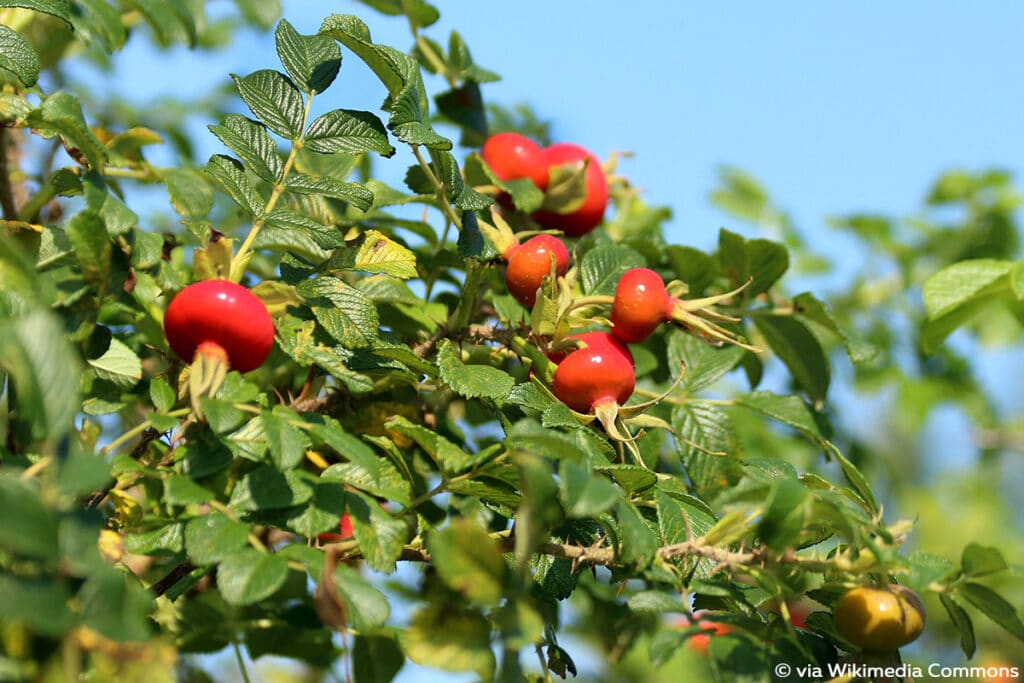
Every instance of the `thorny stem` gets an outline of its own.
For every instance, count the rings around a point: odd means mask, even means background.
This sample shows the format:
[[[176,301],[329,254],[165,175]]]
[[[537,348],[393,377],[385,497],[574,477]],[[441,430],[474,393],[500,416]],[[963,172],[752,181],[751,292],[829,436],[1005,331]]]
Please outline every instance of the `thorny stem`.
[[[152,423],[147,419],[119,436],[101,449],[101,454],[107,454],[118,448],[128,441],[137,436],[152,426]],[[182,408],[165,414],[169,417],[178,417],[186,415],[191,412],[191,408]]]
[[[265,222],[265,217],[273,210],[286,188],[286,180],[304,143],[301,132],[299,137],[292,141],[292,145],[282,171],[280,179],[274,186],[260,217],[256,218],[248,234],[232,260],[233,264],[242,262],[251,250],[256,239]],[[302,121],[300,128],[304,132],[310,113],[314,94],[310,94],[306,100]]]

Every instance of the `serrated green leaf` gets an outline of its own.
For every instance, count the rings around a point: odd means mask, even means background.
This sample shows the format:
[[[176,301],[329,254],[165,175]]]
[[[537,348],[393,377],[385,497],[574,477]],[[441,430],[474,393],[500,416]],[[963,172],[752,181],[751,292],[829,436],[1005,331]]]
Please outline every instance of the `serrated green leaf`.
[[[369,633],[381,628],[390,616],[390,605],[387,599],[376,586],[354,569],[340,563],[334,571],[334,580],[338,595],[346,607],[348,622],[352,628],[361,633]]]
[[[317,93],[325,91],[335,79],[340,69],[342,56],[336,42],[327,36],[318,35],[308,36],[299,34],[287,20],[282,19],[275,32],[276,47],[278,55],[283,65],[295,83],[307,93]]]
[[[344,247],[338,248],[326,266],[326,270],[358,270],[370,273],[384,274],[399,278],[410,279],[418,276],[415,253],[377,230],[369,230],[359,235],[356,239],[346,242]]]
[[[595,471],[607,473],[615,480],[617,484],[631,494],[646,490],[655,485],[657,478],[654,472],[640,465],[611,464],[607,465],[595,465]]]
[[[194,8],[189,6],[185,0],[125,0],[128,5],[140,11],[152,29],[159,43],[165,47],[177,43],[184,43],[191,47],[195,47],[197,37],[195,21]]]
[[[301,474],[294,471],[282,472],[270,466],[260,466],[246,474],[235,487],[231,495],[230,507],[241,512],[279,509],[301,505],[312,498],[312,487]]]
[[[1024,640],[1024,621],[1011,603],[990,588],[978,583],[968,582],[960,585],[958,594],[962,596],[972,605],[978,609],[998,625],[1020,640]]]
[[[796,479],[778,479],[772,484],[758,530],[761,540],[769,547],[776,550],[781,550],[795,543],[807,516],[809,496],[807,489]]]
[[[184,218],[193,219],[205,218],[212,208],[214,199],[213,188],[206,178],[195,169],[162,169],[160,175],[166,186],[173,206],[176,212]]]
[[[216,497],[214,493],[196,483],[190,478],[179,475],[173,475],[164,480],[164,499],[167,504],[176,505],[200,504],[208,502]]]
[[[84,278],[98,289],[103,288],[109,276],[112,256],[112,248],[107,228],[102,218],[97,212],[87,209],[75,215],[67,225],[66,231]]]
[[[793,307],[803,319],[812,321],[831,331],[840,337],[851,361],[856,364],[869,362],[877,356],[878,348],[869,342],[841,328],[832,316],[827,305],[809,292],[804,292],[795,297],[792,302]]]
[[[246,117],[235,114],[227,114],[221,124],[216,126],[208,126],[211,132],[242,159],[257,176],[273,184],[279,181],[283,172],[283,164],[278,156],[276,144],[267,132],[264,126]]]
[[[227,155],[212,155],[209,160],[204,170],[207,175],[219,182],[221,186],[234,201],[255,218],[261,216],[265,206],[265,202],[245,172],[241,163]]]
[[[1017,300],[1024,300],[1024,261],[1019,261],[1010,272],[1010,285],[1013,293]]]
[[[971,577],[982,576],[1006,570],[1008,566],[1002,554],[998,548],[984,546],[971,542],[962,550],[961,566],[965,576]]]
[[[410,486],[391,461],[379,455],[360,439],[348,433],[338,424],[332,422],[325,425],[317,425],[311,428],[310,433],[313,438],[326,444],[348,461],[334,464],[324,470],[321,476],[325,481],[337,481],[375,496],[405,504],[409,502]]]
[[[61,136],[71,156],[81,163],[87,161],[92,170],[103,171],[107,158],[107,151],[88,127],[83,114],[80,102],[73,96],[64,92],[56,92],[43,100],[39,107],[28,115],[27,122],[31,127],[39,131]]]
[[[921,331],[921,345],[925,353],[933,353],[950,333],[970,319],[989,303],[999,297],[1010,293],[1010,273],[1014,266],[1014,262],[989,259],[978,259],[955,263],[939,271],[926,280],[923,291],[927,320]]]
[[[643,519],[641,515],[633,505],[621,500],[615,507],[617,520],[621,531],[620,539],[619,557],[623,563],[644,567],[650,564],[659,546],[658,539]]]
[[[347,348],[358,348],[371,346],[378,335],[379,322],[376,306],[358,289],[335,277],[320,276],[315,279],[303,281],[297,288],[298,292],[305,297],[317,320],[332,337]]]
[[[314,484],[314,490],[313,497],[309,503],[296,509],[288,518],[287,527],[291,530],[307,538],[314,538],[323,533],[328,532],[337,533],[342,515],[345,513],[347,496],[344,486],[339,483],[322,481]]]
[[[416,613],[402,639],[402,648],[408,658],[417,664],[454,672],[473,671],[483,680],[492,680],[496,666],[496,660],[490,645],[491,623],[480,613],[453,605],[443,607],[427,607]]]
[[[386,129],[381,121],[372,112],[343,109],[337,109],[327,112],[316,119],[309,125],[304,138],[304,146],[313,151],[326,154],[339,153],[355,154],[372,151],[389,158],[395,154],[395,148],[389,143]]]
[[[10,71],[25,85],[30,87],[34,85],[38,79],[40,68],[39,56],[31,45],[15,31],[5,26],[0,25],[0,68]]]
[[[127,534],[124,539],[124,546],[126,551],[133,554],[158,556],[169,555],[176,555],[184,550],[184,540],[185,522],[168,522],[161,525],[147,531]]]
[[[560,499],[567,516],[571,518],[593,518],[611,508],[622,496],[607,477],[593,472],[589,469],[569,460],[563,460],[560,465],[559,472]]]
[[[461,593],[471,602],[482,605],[496,605],[502,597],[508,572],[500,550],[484,529],[468,518],[455,521],[445,529],[430,534],[427,539],[427,547],[431,554],[432,562],[442,579],[453,589]]]
[[[240,95],[257,119],[268,126],[272,131],[289,140],[297,140],[302,134],[305,114],[302,96],[291,79],[278,71],[263,69],[242,77],[232,74]]]
[[[659,527],[662,544],[669,545],[686,542],[703,537],[718,521],[703,507],[698,504],[699,500],[686,497],[677,498],[659,489],[655,495],[655,502],[657,506]]]
[[[757,391],[736,398],[736,404],[762,414],[785,424],[799,431],[816,444],[824,444],[824,439],[810,409],[804,401],[798,397],[778,395],[768,391]]]
[[[83,11],[74,13],[71,18],[76,34],[86,43],[100,42],[105,50],[110,54],[124,47],[127,37],[127,31],[121,21],[121,10],[112,6],[104,0],[76,0],[76,5]]]
[[[443,436],[434,431],[413,423],[401,416],[395,416],[385,423],[386,428],[407,436],[418,444],[437,464],[440,469],[448,475],[457,474],[470,468],[479,461],[479,458],[467,453]]]
[[[304,461],[306,449],[310,448],[310,441],[305,433],[285,420],[271,413],[264,411],[260,416],[264,435],[272,458],[275,465],[282,470],[295,468]]]
[[[73,427],[73,421],[80,405],[78,394],[80,367],[65,337],[64,328],[47,312],[39,311],[15,318],[0,319],[0,366],[6,370],[15,387],[21,416],[29,422],[32,439],[55,443]]]
[[[19,7],[51,15],[71,25],[70,19],[71,11],[70,0],[0,0],[0,7]]]
[[[247,546],[250,530],[248,525],[228,518],[218,512],[213,512],[190,520],[185,527],[185,547],[189,556],[196,565],[201,566],[211,565]]]
[[[409,532],[406,525],[402,520],[394,518],[372,499],[361,494],[350,494],[348,498],[348,509],[352,521],[355,537],[364,558],[371,569],[385,573],[393,573]]]
[[[246,548],[224,557],[219,563],[217,575],[217,586],[225,601],[230,605],[241,606],[253,604],[270,597],[285,584],[289,570],[287,560],[275,554],[262,553],[252,549]]]
[[[738,365],[746,352],[743,348],[732,345],[716,348],[691,335],[683,334],[674,334],[669,337],[667,353],[672,373],[683,372],[682,386],[691,394],[711,386]]]
[[[602,244],[588,251],[582,258],[579,265],[581,282],[585,295],[614,295],[616,287],[623,273],[633,268],[647,266],[643,256],[631,248],[615,244]]]
[[[96,359],[87,360],[88,364],[96,371],[97,376],[113,383],[123,389],[130,389],[136,385],[142,376],[142,368],[140,359],[131,348],[115,338],[111,338],[109,347],[103,355]]]
[[[824,404],[830,382],[830,371],[828,359],[819,341],[803,323],[791,316],[769,315],[754,315],[752,319],[768,344],[788,368],[796,381],[808,394],[819,408]]]
[[[443,339],[439,344],[437,361],[441,380],[455,392],[468,398],[479,398],[484,397],[501,403],[515,385],[515,380],[500,369],[484,365],[467,365],[462,362],[458,352],[458,348],[447,339]]]
[[[952,596],[940,592],[939,599],[960,635],[961,648],[965,656],[969,659],[974,655],[976,648],[976,643],[972,621],[966,610],[956,602]]]
[[[353,182],[347,182],[326,176],[316,178],[294,171],[286,178],[286,189],[291,192],[308,195],[320,195],[345,201],[364,212],[373,205],[373,194],[360,184]]]

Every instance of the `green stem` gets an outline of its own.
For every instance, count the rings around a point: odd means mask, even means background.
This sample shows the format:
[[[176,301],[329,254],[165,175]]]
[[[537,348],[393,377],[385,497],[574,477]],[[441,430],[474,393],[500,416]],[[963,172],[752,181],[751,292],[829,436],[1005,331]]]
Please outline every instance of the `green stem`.
[[[273,210],[286,188],[286,180],[295,162],[298,153],[303,147],[303,134],[300,133],[299,137],[292,141],[292,146],[283,168],[280,180],[274,186],[271,194],[260,216],[255,219],[249,232],[238,251],[232,260],[232,271],[236,263],[241,263],[252,250],[253,245],[261,229],[265,223],[265,217]],[[300,129],[304,131],[310,114],[313,95],[311,94],[307,97]]]
[[[462,330],[468,325],[474,311],[476,303],[477,293],[483,277],[484,270],[477,262],[469,260],[466,271],[466,278],[454,316],[454,330]]]
[[[430,65],[438,74],[443,76],[453,90],[457,88],[459,84],[452,76],[447,65],[441,57],[436,52],[427,40],[421,34],[418,27],[410,16],[409,25],[418,49]]]
[[[440,203],[439,209],[447,215],[451,222],[455,224],[461,233],[462,227],[461,217],[456,213],[448,200],[444,184],[440,180],[436,175],[431,165],[423,155],[419,145],[412,145],[412,150],[419,164],[431,185],[434,189]]]
[[[232,643],[234,651],[241,674],[244,683],[251,683],[244,661],[240,646],[237,641],[233,641]]]
[[[115,450],[128,441],[140,434],[148,428],[152,426],[151,422],[147,419],[119,436],[100,450],[101,454],[107,454]],[[179,417],[187,415],[192,410],[189,408],[182,408],[165,414],[166,416],[173,417]]]

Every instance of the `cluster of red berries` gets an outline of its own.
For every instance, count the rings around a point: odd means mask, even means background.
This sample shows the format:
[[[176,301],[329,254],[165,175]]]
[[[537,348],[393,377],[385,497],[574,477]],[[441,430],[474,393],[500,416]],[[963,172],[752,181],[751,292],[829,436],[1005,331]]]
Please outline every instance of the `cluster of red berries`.
[[[613,300],[610,318],[613,326],[610,332],[595,331],[569,336],[581,346],[569,354],[548,354],[558,366],[553,379],[553,394],[574,410],[585,414],[605,404],[623,405],[635,388],[635,365],[627,344],[644,342],[660,324],[676,317],[678,300],[670,296],[660,275],[649,268],[636,268],[625,273],[620,280]],[[553,167],[565,166],[583,168],[585,196],[579,206],[565,213],[542,210],[534,212],[530,217],[546,229],[559,229],[567,237],[577,237],[590,232],[602,222],[608,199],[608,184],[599,162],[593,154],[578,145],[563,143],[542,148],[527,137],[514,133],[500,133],[488,138],[481,151],[481,157],[501,181],[528,179],[542,190],[547,190]],[[561,240],[549,234],[539,234],[521,244],[513,239],[499,246],[507,265],[505,278],[508,291],[524,306],[533,307],[545,277],[552,273],[559,277],[567,273],[570,263],[569,251]]]

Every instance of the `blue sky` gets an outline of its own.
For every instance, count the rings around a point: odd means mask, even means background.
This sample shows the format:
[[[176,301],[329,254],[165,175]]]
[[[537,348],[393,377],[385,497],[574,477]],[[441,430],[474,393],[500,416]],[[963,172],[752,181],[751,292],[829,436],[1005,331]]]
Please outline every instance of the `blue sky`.
[[[1024,42],[1020,41],[1024,4],[1006,1],[969,3],[944,0],[904,0],[898,3],[692,2],[623,3],[606,0],[518,0],[514,3],[443,1],[441,22],[425,33],[445,45],[451,28],[458,28],[479,64],[503,75],[501,82],[484,86],[484,99],[507,104],[528,101],[542,117],[552,120],[554,138],[584,144],[603,158],[615,150],[635,153],[620,166],[653,204],[670,205],[675,215],[667,231],[670,241],[710,249],[721,226],[752,232],[709,204],[719,166],[735,165],[759,177],[815,245],[835,239],[825,217],[859,211],[912,215],[936,173],[949,168],[1004,167],[1020,178],[1024,165]],[[228,53],[213,58],[180,50],[157,53],[135,42],[120,57],[115,77],[102,82],[117,93],[141,103],[168,91],[195,98],[235,73],[278,67],[272,36],[246,33]],[[301,32],[314,33],[326,13],[356,13],[366,18],[376,41],[404,49],[412,45],[407,25],[350,1],[324,3],[285,0],[285,15]],[[318,111],[336,107],[376,109],[384,97],[383,88],[353,55],[346,53],[339,81],[324,95]],[[386,178],[398,185],[408,162],[403,157],[377,166]],[[408,667],[399,680],[456,680],[446,677],[430,678]],[[206,154],[222,150],[212,135],[205,135]],[[443,90],[441,80],[428,77],[428,89]]]

